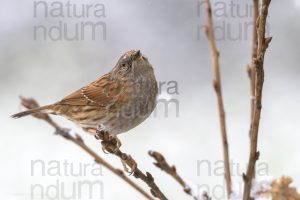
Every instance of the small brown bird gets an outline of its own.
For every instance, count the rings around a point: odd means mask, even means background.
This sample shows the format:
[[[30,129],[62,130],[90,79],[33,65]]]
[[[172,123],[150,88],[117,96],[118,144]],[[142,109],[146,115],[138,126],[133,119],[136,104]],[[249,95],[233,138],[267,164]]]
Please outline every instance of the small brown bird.
[[[96,130],[108,132],[109,134],[116,135],[127,131],[135,127],[145,120],[151,114],[155,107],[158,90],[157,83],[152,66],[146,57],[141,54],[140,50],[131,50],[122,55],[113,69],[108,73],[104,75],[97,80],[67,96],[60,101],[53,104],[33,109],[18,113],[11,117],[17,118],[41,112],[63,116],[77,124],[85,130],[96,135]]]

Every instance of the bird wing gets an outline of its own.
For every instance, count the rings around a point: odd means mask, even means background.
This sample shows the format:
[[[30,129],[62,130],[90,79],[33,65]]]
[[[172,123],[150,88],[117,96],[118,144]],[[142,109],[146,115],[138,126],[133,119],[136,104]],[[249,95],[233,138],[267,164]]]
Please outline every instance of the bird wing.
[[[58,104],[77,105],[82,106],[86,105],[105,106],[109,105],[115,102],[116,99],[120,93],[121,89],[121,84],[116,81],[116,80],[111,78],[108,73],[97,80],[84,87],[77,91],[69,95],[60,101]]]

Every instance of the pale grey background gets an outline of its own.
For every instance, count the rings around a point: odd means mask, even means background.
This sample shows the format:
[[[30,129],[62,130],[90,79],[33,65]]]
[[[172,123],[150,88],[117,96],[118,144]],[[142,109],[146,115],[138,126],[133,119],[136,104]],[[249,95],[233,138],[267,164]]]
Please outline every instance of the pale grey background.
[[[31,177],[30,168],[30,161],[40,159],[46,161],[57,160],[62,163],[65,159],[77,166],[81,163],[93,163],[93,160],[76,146],[52,134],[53,130],[46,124],[30,117],[18,120],[10,119],[10,115],[21,110],[19,104],[18,95],[34,97],[42,104],[48,104],[58,100],[71,92],[92,81],[112,68],[122,53],[133,48],[140,48],[154,66],[158,81],[178,81],[179,95],[168,96],[164,91],[163,98],[177,98],[180,102],[180,117],[174,117],[174,107],[170,107],[170,117],[152,117],[136,128],[120,136],[123,143],[122,148],[136,159],[141,169],[151,171],[161,189],[171,199],[189,199],[172,179],[152,165],[152,160],[146,155],[149,149],[158,150],[166,156],[169,162],[176,165],[179,173],[189,182],[200,185],[208,184],[213,197],[220,197],[220,188],[215,187],[222,184],[223,178],[220,174],[220,163],[215,163],[222,158],[222,152],[217,107],[215,94],[211,86],[212,68],[209,47],[205,35],[201,32],[197,40],[197,26],[205,24],[206,16],[202,6],[197,17],[197,0],[141,0],[70,1],[77,4],[104,3],[107,17],[99,19],[107,24],[107,40],[59,41],[33,40],[33,27],[39,24],[57,23],[57,18],[33,18],[33,1],[3,0],[0,7],[0,50],[1,129],[0,152],[1,160],[0,183],[0,197],[7,200],[30,199],[30,188],[32,184],[41,184],[46,187],[55,183],[56,179],[60,179],[69,188],[65,191],[70,194],[72,183],[81,180],[101,180],[104,184],[104,199],[143,199],[140,195],[117,177],[103,168],[103,176],[97,177],[91,175],[76,177],[69,176],[55,177],[37,175]],[[265,66],[266,72],[259,146],[261,153],[260,162],[268,165],[268,175],[276,177],[287,175],[293,177],[295,186],[300,187],[299,157],[300,121],[299,63],[300,5],[299,0],[281,1],[274,0],[271,5],[269,18],[270,32],[274,38],[266,54]],[[238,175],[244,171],[248,157],[249,101],[249,84],[245,66],[250,62],[251,52],[251,37],[232,41],[225,32],[225,39],[217,42],[221,55],[220,59],[230,147],[230,156],[235,164],[233,169],[235,185],[242,181]],[[226,11],[228,17],[215,17],[216,25],[225,22],[231,26],[230,30],[237,34],[239,25],[252,20],[251,16],[241,17],[230,15],[229,3],[232,2],[240,6],[239,11],[245,13],[246,5],[250,6],[252,1],[228,1]],[[87,144],[116,166],[121,167],[119,160],[109,155],[103,155],[97,141],[92,137],[85,134],[74,125],[66,120],[59,117],[54,118],[64,126],[71,128],[82,134]],[[208,160],[211,164],[211,176],[203,166],[201,175],[197,175],[197,160]],[[62,18],[64,22],[71,24],[75,21],[86,21],[90,19]],[[147,189],[144,184],[138,181],[140,185]]]

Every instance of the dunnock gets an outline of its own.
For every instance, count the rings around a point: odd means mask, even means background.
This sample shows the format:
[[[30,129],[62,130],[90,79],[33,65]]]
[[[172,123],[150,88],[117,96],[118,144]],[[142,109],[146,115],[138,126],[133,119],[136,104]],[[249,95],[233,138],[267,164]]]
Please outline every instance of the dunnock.
[[[18,113],[11,117],[17,118],[41,112],[63,116],[77,124],[85,130],[96,135],[96,130],[108,132],[110,134],[116,135],[127,131],[135,127],[145,120],[152,112],[155,108],[158,89],[156,80],[153,69],[147,58],[143,56],[139,50],[131,50],[122,55],[113,69],[108,73],[104,75],[97,80],[67,96],[60,101],[53,104],[33,109]]]

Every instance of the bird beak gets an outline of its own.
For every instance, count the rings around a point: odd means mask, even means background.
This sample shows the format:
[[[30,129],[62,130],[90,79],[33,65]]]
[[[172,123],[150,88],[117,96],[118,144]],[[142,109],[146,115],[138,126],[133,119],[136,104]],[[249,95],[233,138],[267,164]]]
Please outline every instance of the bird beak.
[[[140,50],[137,50],[134,54],[134,58],[137,58],[141,56],[141,54]]]

